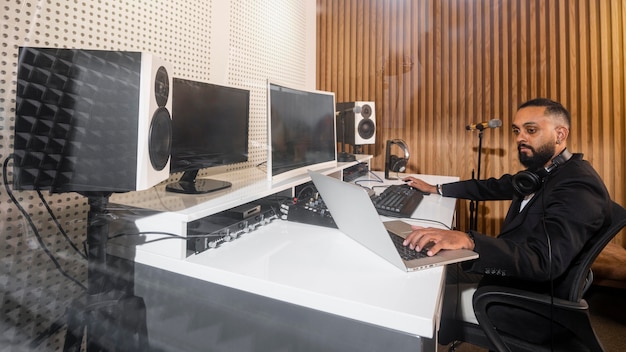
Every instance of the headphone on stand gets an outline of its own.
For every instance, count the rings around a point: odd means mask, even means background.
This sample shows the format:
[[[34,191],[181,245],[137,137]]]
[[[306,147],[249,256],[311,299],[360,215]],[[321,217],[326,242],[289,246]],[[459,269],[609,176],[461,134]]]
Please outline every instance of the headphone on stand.
[[[534,193],[540,189],[543,183],[544,178],[558,167],[558,166],[563,164],[572,157],[572,153],[565,149],[553,159],[551,164],[547,167],[538,169],[537,171],[529,171],[527,170],[521,171],[514,175],[512,179],[512,184],[515,191],[524,196]]]
[[[389,171],[396,172],[404,172],[406,168],[410,156],[409,149],[405,141],[400,139],[395,139],[386,141],[385,162],[385,179],[391,179],[389,176]],[[398,145],[404,152],[404,157],[402,158],[391,154],[390,149],[393,144]]]

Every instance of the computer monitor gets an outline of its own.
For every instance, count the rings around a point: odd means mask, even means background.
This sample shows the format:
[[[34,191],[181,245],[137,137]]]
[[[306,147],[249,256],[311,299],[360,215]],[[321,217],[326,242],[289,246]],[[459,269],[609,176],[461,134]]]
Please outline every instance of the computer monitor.
[[[204,178],[195,179],[200,169],[248,161],[248,142],[250,90],[178,78],[173,78],[172,124],[172,138],[171,173],[184,172],[179,181],[167,185],[166,190],[173,192],[193,194],[207,193],[230,187],[231,182]]]
[[[268,156],[268,176],[273,183],[279,182],[298,175],[306,174],[306,170],[320,170],[326,168],[336,167],[337,161],[335,123],[335,94],[330,92],[297,88],[274,82],[268,80],[268,141],[270,145],[270,152]]]

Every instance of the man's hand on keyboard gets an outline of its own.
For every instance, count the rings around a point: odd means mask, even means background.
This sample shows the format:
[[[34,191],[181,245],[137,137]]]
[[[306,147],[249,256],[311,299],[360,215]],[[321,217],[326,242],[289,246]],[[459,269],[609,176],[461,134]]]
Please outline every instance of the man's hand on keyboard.
[[[436,194],[437,190],[436,185],[431,185],[420,179],[418,179],[412,176],[408,176],[403,179],[403,181],[407,183],[406,184],[423,192],[427,193]]]
[[[430,242],[434,243],[427,253],[428,257],[434,255],[441,250],[466,249],[474,250],[474,243],[468,234],[460,231],[447,230],[436,228],[412,226],[413,232],[407,236],[403,244],[404,245],[416,250],[419,251]]]

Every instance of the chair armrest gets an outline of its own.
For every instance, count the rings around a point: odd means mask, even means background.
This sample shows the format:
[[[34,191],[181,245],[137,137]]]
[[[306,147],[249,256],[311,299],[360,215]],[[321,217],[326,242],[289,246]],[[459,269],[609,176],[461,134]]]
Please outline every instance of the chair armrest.
[[[491,341],[498,351],[510,351],[504,340],[497,330],[488,314],[488,307],[493,304],[511,306],[523,309],[537,315],[551,320],[563,326],[577,334],[587,335],[589,331],[593,331],[589,322],[588,310],[588,306],[585,300],[574,302],[541,294],[508,287],[496,286],[485,286],[477,289],[473,297],[473,304],[477,320],[487,337]],[[583,323],[587,320],[587,324]]]
[[[535,311],[534,307],[544,310],[536,312],[540,314],[545,310],[546,306],[552,305],[560,309],[575,311],[588,310],[588,305],[584,299],[578,302],[575,302],[551,296],[509,287],[491,285],[478,288],[475,293],[473,298],[474,304],[479,301],[508,304],[522,307],[530,310]]]

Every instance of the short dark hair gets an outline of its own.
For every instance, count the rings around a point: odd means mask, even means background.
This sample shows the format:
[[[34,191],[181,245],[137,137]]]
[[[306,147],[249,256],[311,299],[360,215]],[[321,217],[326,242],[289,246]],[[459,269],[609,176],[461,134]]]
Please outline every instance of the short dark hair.
[[[546,115],[558,115],[562,117],[565,121],[569,129],[571,123],[571,119],[569,111],[561,104],[557,102],[550,99],[544,98],[536,98],[523,103],[519,106],[518,110],[527,107],[546,107]]]

